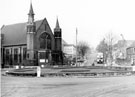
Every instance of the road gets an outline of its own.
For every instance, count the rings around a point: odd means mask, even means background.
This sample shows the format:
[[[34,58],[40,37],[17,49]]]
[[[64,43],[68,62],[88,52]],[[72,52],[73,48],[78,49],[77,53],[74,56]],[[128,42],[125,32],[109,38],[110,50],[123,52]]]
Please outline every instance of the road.
[[[1,85],[2,90],[1,91],[1,97],[135,97],[135,76],[118,77],[92,78],[84,78],[68,77],[70,78],[58,77],[47,78],[43,77],[42,78],[30,77],[16,77],[2,76]]]

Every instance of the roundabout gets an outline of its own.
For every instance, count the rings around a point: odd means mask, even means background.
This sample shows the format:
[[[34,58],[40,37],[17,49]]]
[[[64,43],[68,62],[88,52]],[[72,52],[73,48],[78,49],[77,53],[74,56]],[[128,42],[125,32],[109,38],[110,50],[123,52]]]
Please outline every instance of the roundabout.
[[[32,66],[34,67],[26,67],[18,69],[14,69],[10,70],[4,74],[8,76],[10,75],[13,76],[31,76],[36,77],[34,76],[49,77],[75,77],[73,76],[78,77],[106,77],[117,76],[121,76],[134,75],[135,73],[135,72],[128,68],[122,68],[118,67],[116,68],[112,67],[96,66],[79,67],[68,67],[70,66],[66,67],[45,67],[40,69],[40,71],[36,68],[38,67]],[[39,74],[38,75],[38,70],[41,73]]]

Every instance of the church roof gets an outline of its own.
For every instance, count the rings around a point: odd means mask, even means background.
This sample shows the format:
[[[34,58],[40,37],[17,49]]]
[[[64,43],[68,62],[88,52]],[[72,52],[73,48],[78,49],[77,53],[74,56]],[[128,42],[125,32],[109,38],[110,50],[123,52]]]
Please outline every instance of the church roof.
[[[4,37],[3,38],[3,46],[7,46],[22,45],[26,45],[27,43],[27,38],[26,40],[27,36],[26,37],[27,33],[26,35],[27,31],[27,25],[26,24],[28,23],[24,22],[26,23],[20,23],[8,25],[5,25],[2,29],[2,33]],[[42,24],[44,20],[47,22],[46,18],[42,20],[35,21],[36,27],[36,31],[38,31]],[[62,39],[62,44],[64,45],[68,43],[66,41]]]
[[[22,44],[26,44],[27,40],[26,39],[26,29],[27,31],[26,23],[18,23],[16,24],[8,25],[4,26],[3,30],[2,28],[2,33],[4,37],[4,41],[3,46],[18,45]],[[36,31],[38,29],[41,24],[43,20],[39,20],[35,22],[36,24]]]

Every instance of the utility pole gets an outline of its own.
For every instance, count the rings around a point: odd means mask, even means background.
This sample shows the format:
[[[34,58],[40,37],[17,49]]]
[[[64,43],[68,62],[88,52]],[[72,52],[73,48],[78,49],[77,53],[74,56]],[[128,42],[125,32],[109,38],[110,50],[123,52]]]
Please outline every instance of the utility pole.
[[[77,37],[78,31],[76,27],[76,29],[76,67],[77,65]]]

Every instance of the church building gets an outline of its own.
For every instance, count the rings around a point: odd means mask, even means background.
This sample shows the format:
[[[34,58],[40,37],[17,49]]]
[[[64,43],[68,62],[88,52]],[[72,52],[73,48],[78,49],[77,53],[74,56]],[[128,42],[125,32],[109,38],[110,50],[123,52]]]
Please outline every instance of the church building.
[[[9,25],[4,26],[1,30],[2,33],[1,34],[2,39],[1,40],[2,44],[1,48],[2,54],[1,53],[2,59],[2,66],[11,65],[9,66],[20,65],[30,66],[49,65],[53,65],[57,64],[58,65],[63,64],[63,60],[62,43],[62,31],[59,25],[59,22],[57,18],[56,22],[56,26],[53,31],[55,32],[52,32],[52,31],[46,18],[45,18],[42,20],[34,21],[34,13],[33,8],[31,3],[30,8],[28,15],[28,19],[27,23],[21,23]]]

